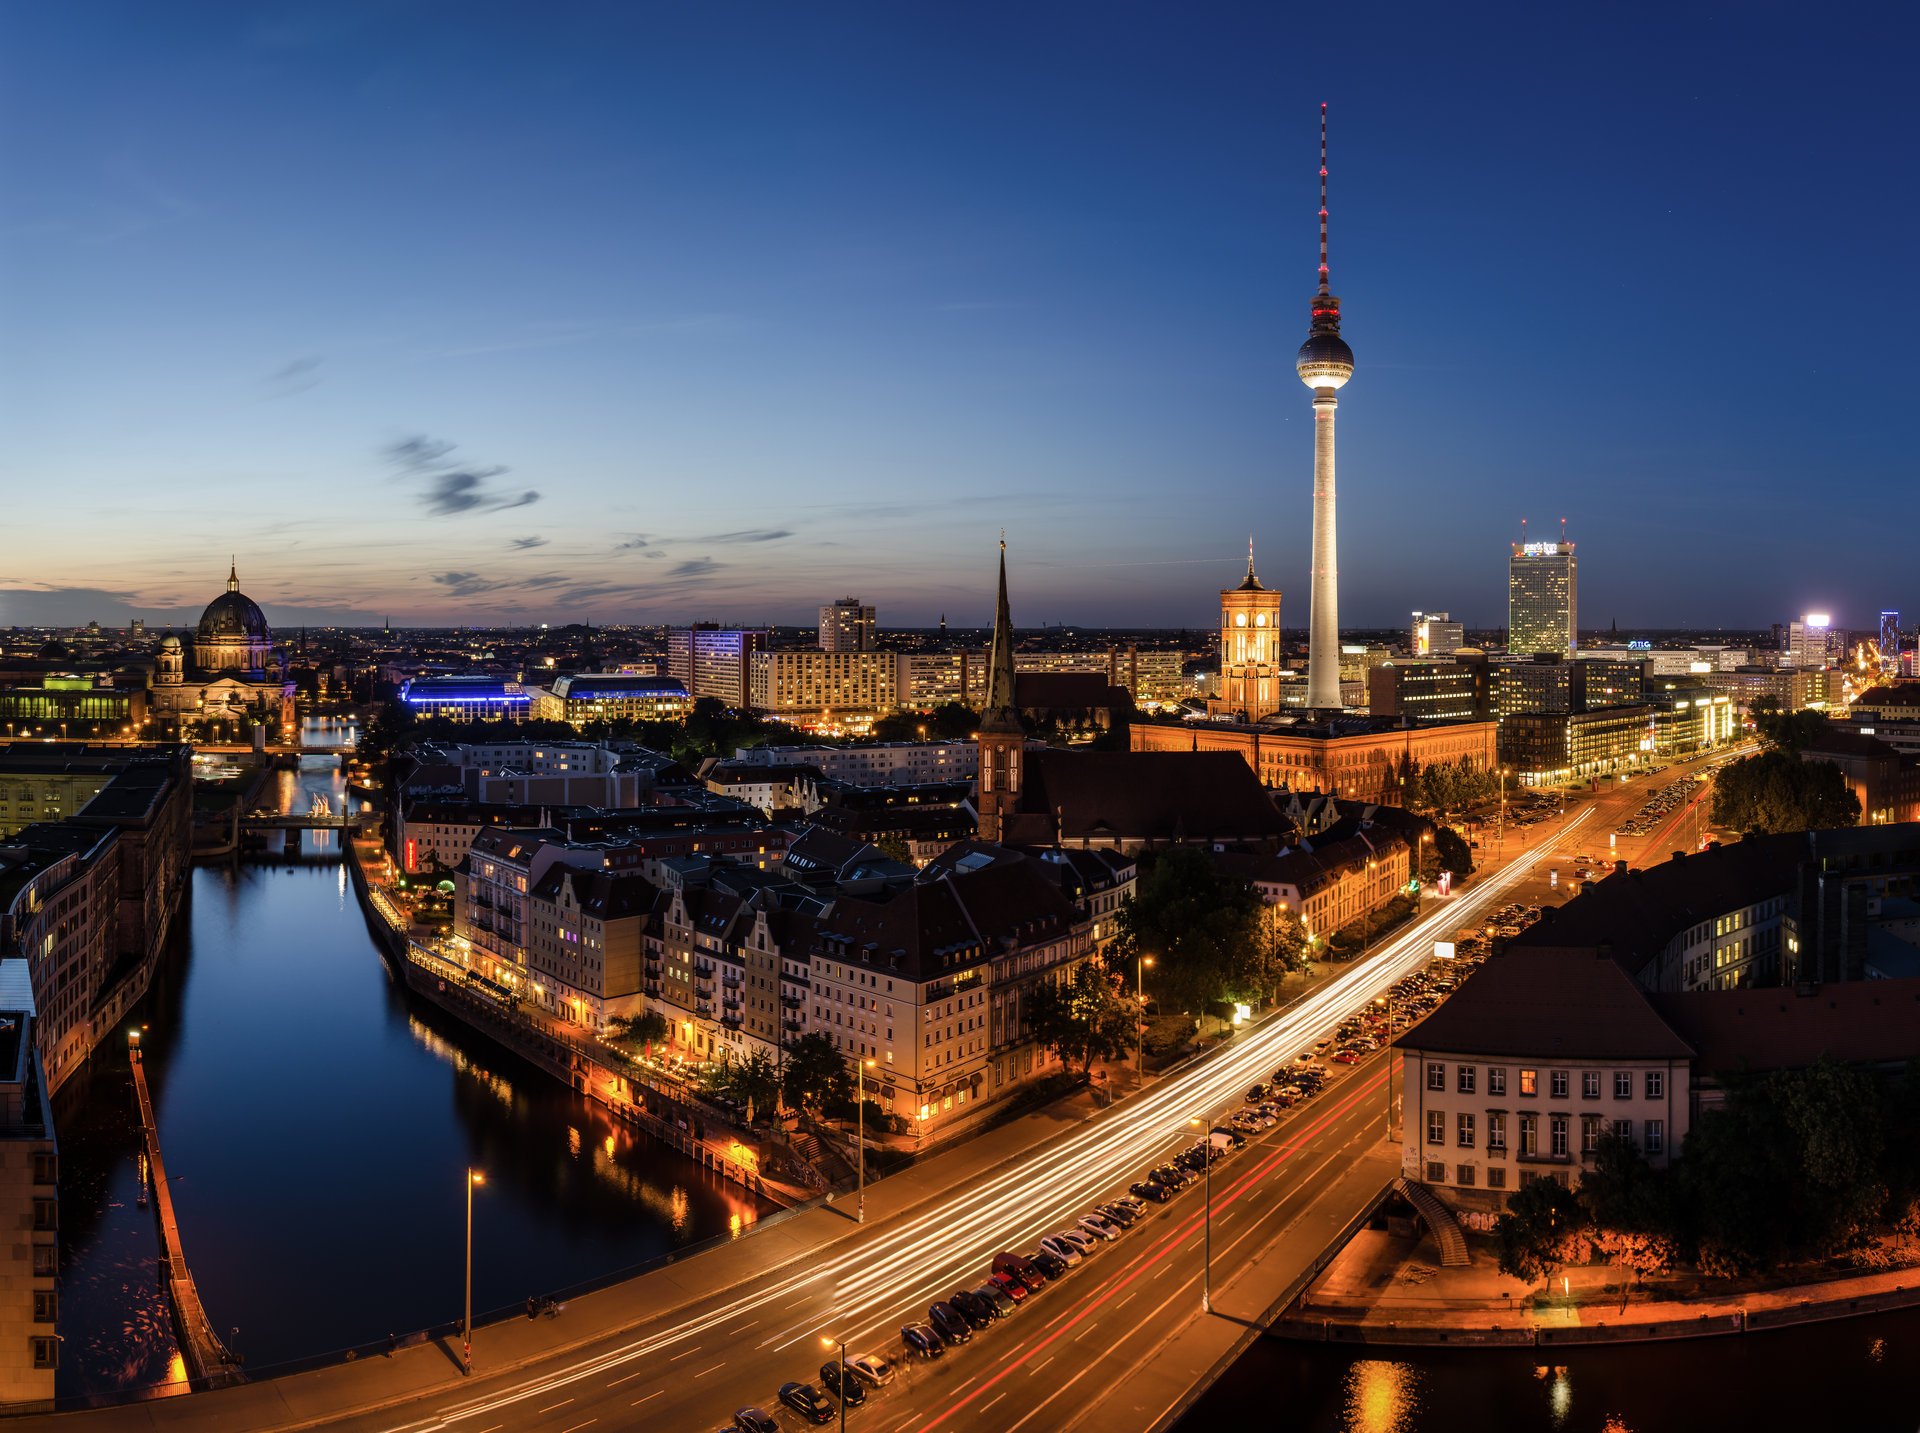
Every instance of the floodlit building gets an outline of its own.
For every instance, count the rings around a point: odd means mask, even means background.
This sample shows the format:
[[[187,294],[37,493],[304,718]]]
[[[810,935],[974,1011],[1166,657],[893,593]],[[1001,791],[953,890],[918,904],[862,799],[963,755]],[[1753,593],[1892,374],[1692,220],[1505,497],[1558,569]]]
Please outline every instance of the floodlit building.
[[[1521,656],[1545,653],[1571,658],[1577,651],[1577,562],[1573,543],[1563,542],[1528,542],[1512,544],[1509,569],[1508,651]]]
[[[530,699],[530,714],[534,720],[564,721],[578,728],[595,721],[632,720],[642,722],[683,721],[692,704],[685,687],[674,678],[633,675],[588,674],[560,677],[550,687],[530,686],[526,690]]]
[[[1450,655],[1465,645],[1463,624],[1452,620],[1448,612],[1425,612],[1415,611],[1412,615],[1409,643],[1410,654],[1416,657],[1442,657]]]
[[[875,646],[876,610],[873,606],[862,604],[858,598],[850,596],[819,608],[818,643],[820,650],[835,653],[872,651]]]

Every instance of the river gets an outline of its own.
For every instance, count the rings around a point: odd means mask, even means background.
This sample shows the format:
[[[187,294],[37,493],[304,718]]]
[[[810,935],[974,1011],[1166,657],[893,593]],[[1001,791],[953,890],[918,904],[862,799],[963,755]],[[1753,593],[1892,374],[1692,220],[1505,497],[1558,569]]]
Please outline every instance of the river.
[[[209,1314],[254,1371],[458,1318],[462,1291],[466,1169],[485,1171],[474,1205],[475,1311],[515,1307],[532,1295],[604,1277],[701,1240],[744,1233],[768,1208],[669,1149],[612,1124],[599,1108],[394,987],[369,937],[342,864],[245,862],[197,868],[180,935],[139,1012],[143,1052],[187,1256]],[[106,1041],[55,1098],[61,1153],[61,1398],[180,1386],[183,1375],[156,1269],[158,1242],[151,1210],[138,1206],[140,1138],[123,1039]],[[348,796],[335,758],[303,757],[299,772],[278,772],[261,803],[305,812],[319,793],[338,811]],[[308,833],[307,852],[322,855],[337,833]],[[308,739],[338,741],[337,725]]]

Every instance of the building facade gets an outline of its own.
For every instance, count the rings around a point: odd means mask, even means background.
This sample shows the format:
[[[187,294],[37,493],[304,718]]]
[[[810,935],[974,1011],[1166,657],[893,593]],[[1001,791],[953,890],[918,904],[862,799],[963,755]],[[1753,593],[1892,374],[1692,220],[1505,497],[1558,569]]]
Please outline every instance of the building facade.
[[[768,634],[765,630],[725,629],[710,625],[668,630],[666,675],[678,681],[692,702],[711,697],[731,709],[745,709],[751,704],[751,666],[753,654],[765,646]]]
[[[1332,720],[1254,725],[1218,722],[1168,723],[1136,722],[1129,728],[1132,751],[1233,751],[1243,758],[1265,786],[1299,791],[1322,791],[1344,799],[1393,804],[1399,799],[1401,775],[1409,762],[1419,767],[1460,762],[1492,770],[1497,763],[1495,722],[1489,721],[1453,721],[1404,726],[1393,719],[1343,717]]]
[[[876,643],[876,612],[873,606],[864,604],[856,597],[849,596],[819,608],[818,644],[821,651],[834,653],[865,652],[874,650]]]
[[[1508,651],[1519,656],[1547,653],[1570,658],[1577,652],[1577,561],[1572,542],[1527,542],[1512,545],[1509,569]]]
[[[899,704],[897,680],[898,664],[896,653],[867,650],[776,649],[754,651],[750,664],[750,706],[777,718],[798,721],[866,719],[893,711]]]
[[[1463,624],[1452,620],[1448,612],[1415,612],[1412,615],[1409,637],[1409,651],[1412,656],[1436,658],[1448,656],[1465,645]]]
[[[691,699],[680,681],[667,677],[592,674],[557,678],[550,688],[537,686],[527,688],[533,720],[568,722],[577,729],[596,721],[630,720],[640,722],[668,722],[684,720],[691,707]]]

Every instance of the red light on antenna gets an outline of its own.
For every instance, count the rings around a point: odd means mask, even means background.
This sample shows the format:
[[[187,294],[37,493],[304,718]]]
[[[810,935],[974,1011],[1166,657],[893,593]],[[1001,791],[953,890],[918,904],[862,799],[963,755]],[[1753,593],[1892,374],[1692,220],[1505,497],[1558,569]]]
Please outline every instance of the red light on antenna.
[[[1326,102],[1322,102],[1320,107],[1324,112],[1328,107]]]

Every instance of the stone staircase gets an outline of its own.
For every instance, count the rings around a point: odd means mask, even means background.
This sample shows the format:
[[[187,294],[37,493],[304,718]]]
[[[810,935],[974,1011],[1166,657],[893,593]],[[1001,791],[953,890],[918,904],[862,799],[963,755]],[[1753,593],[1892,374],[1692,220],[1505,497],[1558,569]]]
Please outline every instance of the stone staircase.
[[[1416,1211],[1433,1235],[1439,1248],[1442,1265],[1447,1267],[1466,1266],[1470,1260],[1463,1231],[1449,1208],[1423,1184],[1399,1176],[1394,1181],[1396,1190]]]

